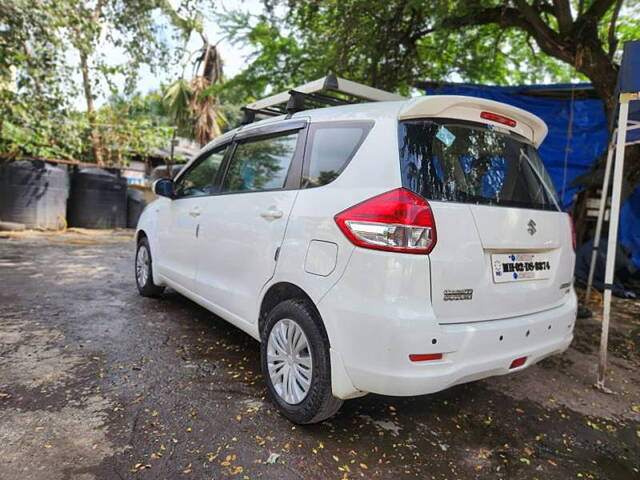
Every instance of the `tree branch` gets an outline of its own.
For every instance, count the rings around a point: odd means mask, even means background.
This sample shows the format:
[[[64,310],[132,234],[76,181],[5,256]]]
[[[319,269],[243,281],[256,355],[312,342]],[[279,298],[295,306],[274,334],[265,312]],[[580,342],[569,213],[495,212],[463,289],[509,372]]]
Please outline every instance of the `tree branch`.
[[[623,0],[617,0],[615,6],[615,7],[609,27],[608,32],[608,57],[612,59],[617,47],[618,41],[615,34],[616,24],[621,8]]]
[[[554,14],[557,18],[560,30],[563,33],[567,33],[571,30],[573,22],[569,0],[553,0],[554,10]]]
[[[580,16],[583,17],[591,17],[598,20],[604,16],[608,10],[609,10],[616,0],[594,0],[590,7]]]
[[[95,23],[98,21],[102,13],[102,10],[106,2],[106,0],[98,0],[92,14],[92,22]]]
[[[481,9],[472,11],[466,15],[446,18],[437,25],[418,31],[412,36],[416,39],[439,30],[457,30],[464,27],[495,24],[505,28],[518,28],[525,31],[534,38],[543,52],[573,65],[576,53],[560,38],[559,34],[551,29],[541,18],[539,13],[546,9],[536,10],[523,0],[516,0],[517,8],[504,6]]]
[[[511,7],[501,6],[472,11],[471,13],[461,16],[455,16],[446,18],[438,24],[425,29],[417,30],[412,37],[416,39],[439,30],[455,30],[469,26],[478,26],[492,24],[498,24],[505,27],[515,26],[524,27],[519,11]]]
[[[524,0],[515,0],[515,3],[525,19],[533,28],[536,33],[534,36],[539,44],[540,42],[552,44],[560,41],[556,32],[552,30],[544,20],[540,16],[540,12],[530,5]]]

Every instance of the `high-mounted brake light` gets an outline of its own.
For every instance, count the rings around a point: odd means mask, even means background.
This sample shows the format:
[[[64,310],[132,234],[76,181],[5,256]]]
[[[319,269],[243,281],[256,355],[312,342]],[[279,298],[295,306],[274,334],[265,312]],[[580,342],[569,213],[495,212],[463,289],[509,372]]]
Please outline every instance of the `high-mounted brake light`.
[[[516,121],[510,118],[491,112],[483,111],[480,115],[481,118],[499,123],[506,125],[510,127],[514,127],[518,124]]]
[[[575,226],[572,218],[570,214],[568,213],[567,212],[567,216],[569,220],[570,227],[572,239],[572,245],[574,252],[576,249],[576,237]]]
[[[436,225],[431,209],[427,201],[409,190],[403,188],[399,188],[374,197],[338,213],[334,218],[338,226],[348,239],[356,245],[365,248],[406,253],[427,254],[432,251],[436,243]]]

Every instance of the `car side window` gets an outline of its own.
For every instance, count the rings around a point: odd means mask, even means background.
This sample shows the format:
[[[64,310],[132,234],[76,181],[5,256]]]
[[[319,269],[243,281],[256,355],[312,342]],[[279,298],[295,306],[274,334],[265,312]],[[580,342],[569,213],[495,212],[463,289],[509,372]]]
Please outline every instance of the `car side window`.
[[[309,139],[310,146],[302,181],[302,188],[310,188],[325,185],[336,179],[357,151],[371,127],[369,122],[339,124],[335,123],[321,124],[316,124],[311,127]]]
[[[243,141],[237,144],[223,183],[222,192],[243,192],[279,189],[284,187],[291,162],[295,154],[298,138],[298,131]]]
[[[174,190],[176,197],[191,197],[211,195],[216,193],[214,184],[216,176],[226,152],[227,146],[215,150],[208,154],[193,167],[186,172],[176,183]]]

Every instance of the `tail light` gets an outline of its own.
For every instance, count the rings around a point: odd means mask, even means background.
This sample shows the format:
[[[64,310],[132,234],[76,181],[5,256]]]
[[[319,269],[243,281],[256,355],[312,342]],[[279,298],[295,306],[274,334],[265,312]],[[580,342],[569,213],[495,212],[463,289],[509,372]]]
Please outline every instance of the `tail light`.
[[[399,188],[374,197],[338,213],[334,218],[338,226],[345,235],[353,244],[365,248],[406,253],[427,254],[432,251],[436,243],[436,226],[430,206],[425,199],[404,188]]]
[[[576,249],[576,237],[575,226],[572,218],[570,214],[568,213],[567,212],[567,216],[569,220],[570,229],[571,231],[572,241],[572,245],[574,252]]]

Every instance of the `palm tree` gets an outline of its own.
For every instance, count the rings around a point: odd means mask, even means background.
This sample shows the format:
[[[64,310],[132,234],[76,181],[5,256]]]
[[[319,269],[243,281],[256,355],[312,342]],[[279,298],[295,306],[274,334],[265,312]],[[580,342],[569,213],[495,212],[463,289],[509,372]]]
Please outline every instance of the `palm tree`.
[[[167,89],[164,96],[164,102],[178,129],[189,132],[196,141],[202,145],[221,135],[221,129],[227,122],[225,117],[220,108],[219,98],[217,94],[217,86],[223,83],[223,64],[216,44],[211,44],[203,32],[199,31],[204,45],[195,52],[196,57],[194,61],[193,76],[190,82],[182,76],[172,83]]]

